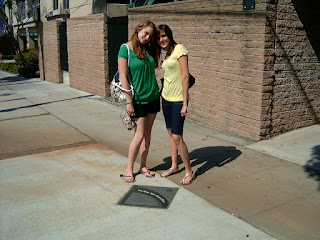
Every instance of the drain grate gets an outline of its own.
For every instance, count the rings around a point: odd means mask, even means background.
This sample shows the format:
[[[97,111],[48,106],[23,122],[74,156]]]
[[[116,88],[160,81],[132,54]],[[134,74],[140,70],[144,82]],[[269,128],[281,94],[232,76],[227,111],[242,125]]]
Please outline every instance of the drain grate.
[[[154,208],[163,208],[167,209],[174,198],[179,188],[162,187],[152,186],[133,185],[129,191],[125,195],[118,203],[118,205],[123,205],[143,207]]]

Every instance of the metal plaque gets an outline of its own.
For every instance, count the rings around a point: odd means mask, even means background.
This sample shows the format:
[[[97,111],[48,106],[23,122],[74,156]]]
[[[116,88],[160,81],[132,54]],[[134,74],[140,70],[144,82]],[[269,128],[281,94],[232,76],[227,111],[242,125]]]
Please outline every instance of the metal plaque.
[[[131,187],[131,188],[125,195],[118,203],[118,205],[123,205],[143,207],[154,208],[163,208],[167,209],[172,201],[177,192],[179,188],[163,187],[149,186],[135,185]]]

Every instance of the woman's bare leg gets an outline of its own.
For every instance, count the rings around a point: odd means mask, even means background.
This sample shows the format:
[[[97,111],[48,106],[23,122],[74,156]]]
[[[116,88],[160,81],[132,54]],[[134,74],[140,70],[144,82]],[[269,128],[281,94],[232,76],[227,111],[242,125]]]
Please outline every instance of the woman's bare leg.
[[[129,147],[128,160],[128,164],[126,170],[125,176],[133,176],[133,171],[134,163],[137,157],[139,150],[140,147],[144,139],[145,122],[145,118],[139,118],[136,122],[137,124],[136,131],[134,136],[131,142]],[[124,179],[127,181],[130,181],[130,177],[128,177]]]
[[[161,174],[162,177],[166,177],[174,173],[175,173],[176,169],[178,169],[178,150],[173,138],[173,136],[171,132],[171,129],[166,129],[168,130],[170,146],[171,153],[171,157],[172,161],[170,169],[169,169]]]
[[[156,115],[157,114],[149,114],[145,117],[144,132],[144,138],[140,146],[141,159],[140,166],[140,171],[145,172],[145,175],[148,177],[154,176],[154,173],[152,172],[148,172],[148,168],[146,166],[147,157],[149,152],[149,149],[151,141],[151,136],[152,128]]]
[[[172,133],[172,137],[177,149],[184,164],[186,172],[189,176],[181,181],[180,183],[182,184],[186,184],[190,183],[193,179],[192,178],[193,173],[191,167],[189,155],[188,149],[184,141],[182,136],[173,134]]]

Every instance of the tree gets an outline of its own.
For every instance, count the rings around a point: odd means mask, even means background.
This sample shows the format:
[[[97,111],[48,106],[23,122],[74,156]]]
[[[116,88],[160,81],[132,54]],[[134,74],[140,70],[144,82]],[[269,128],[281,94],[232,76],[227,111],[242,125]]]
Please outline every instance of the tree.
[[[26,2],[23,0],[6,0],[5,2],[5,6],[12,12],[15,17],[17,21],[17,33],[15,36],[13,26],[12,26],[8,17],[5,12],[4,12],[2,7],[0,7],[0,16],[4,21],[6,28],[6,30],[8,34],[11,38],[14,43],[15,52],[20,55],[22,55],[19,45],[18,36],[23,26],[23,19],[21,15],[21,12],[18,11],[18,4],[21,3]]]
[[[0,7],[0,17],[4,20],[6,27],[7,33],[11,38],[14,44],[15,50],[17,55],[18,55],[15,59],[18,66],[19,75],[26,77],[33,77],[38,68],[38,57],[37,53],[30,52],[23,54],[20,49],[18,37],[21,31],[24,26],[25,12],[25,0],[6,0],[5,3],[6,6],[9,10],[9,18],[5,13],[2,7]],[[14,28],[12,23],[11,23],[13,15],[16,21],[16,27],[15,25],[16,35],[14,32]],[[28,3],[34,3],[36,0],[29,0]],[[29,13],[26,14],[29,15]]]

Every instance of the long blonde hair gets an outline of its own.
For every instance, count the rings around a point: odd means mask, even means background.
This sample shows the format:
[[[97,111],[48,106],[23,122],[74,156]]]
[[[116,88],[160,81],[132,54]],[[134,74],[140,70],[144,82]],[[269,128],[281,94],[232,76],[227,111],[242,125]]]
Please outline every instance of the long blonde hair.
[[[156,66],[157,66],[158,62],[159,48],[157,42],[157,38],[158,38],[155,24],[149,20],[145,20],[138,24],[135,28],[133,33],[131,37],[132,44],[133,46],[133,50],[139,59],[147,59],[147,52],[154,58]],[[141,44],[138,37],[138,33],[143,29],[147,27],[152,27],[153,29],[153,34],[150,41],[146,44]]]

